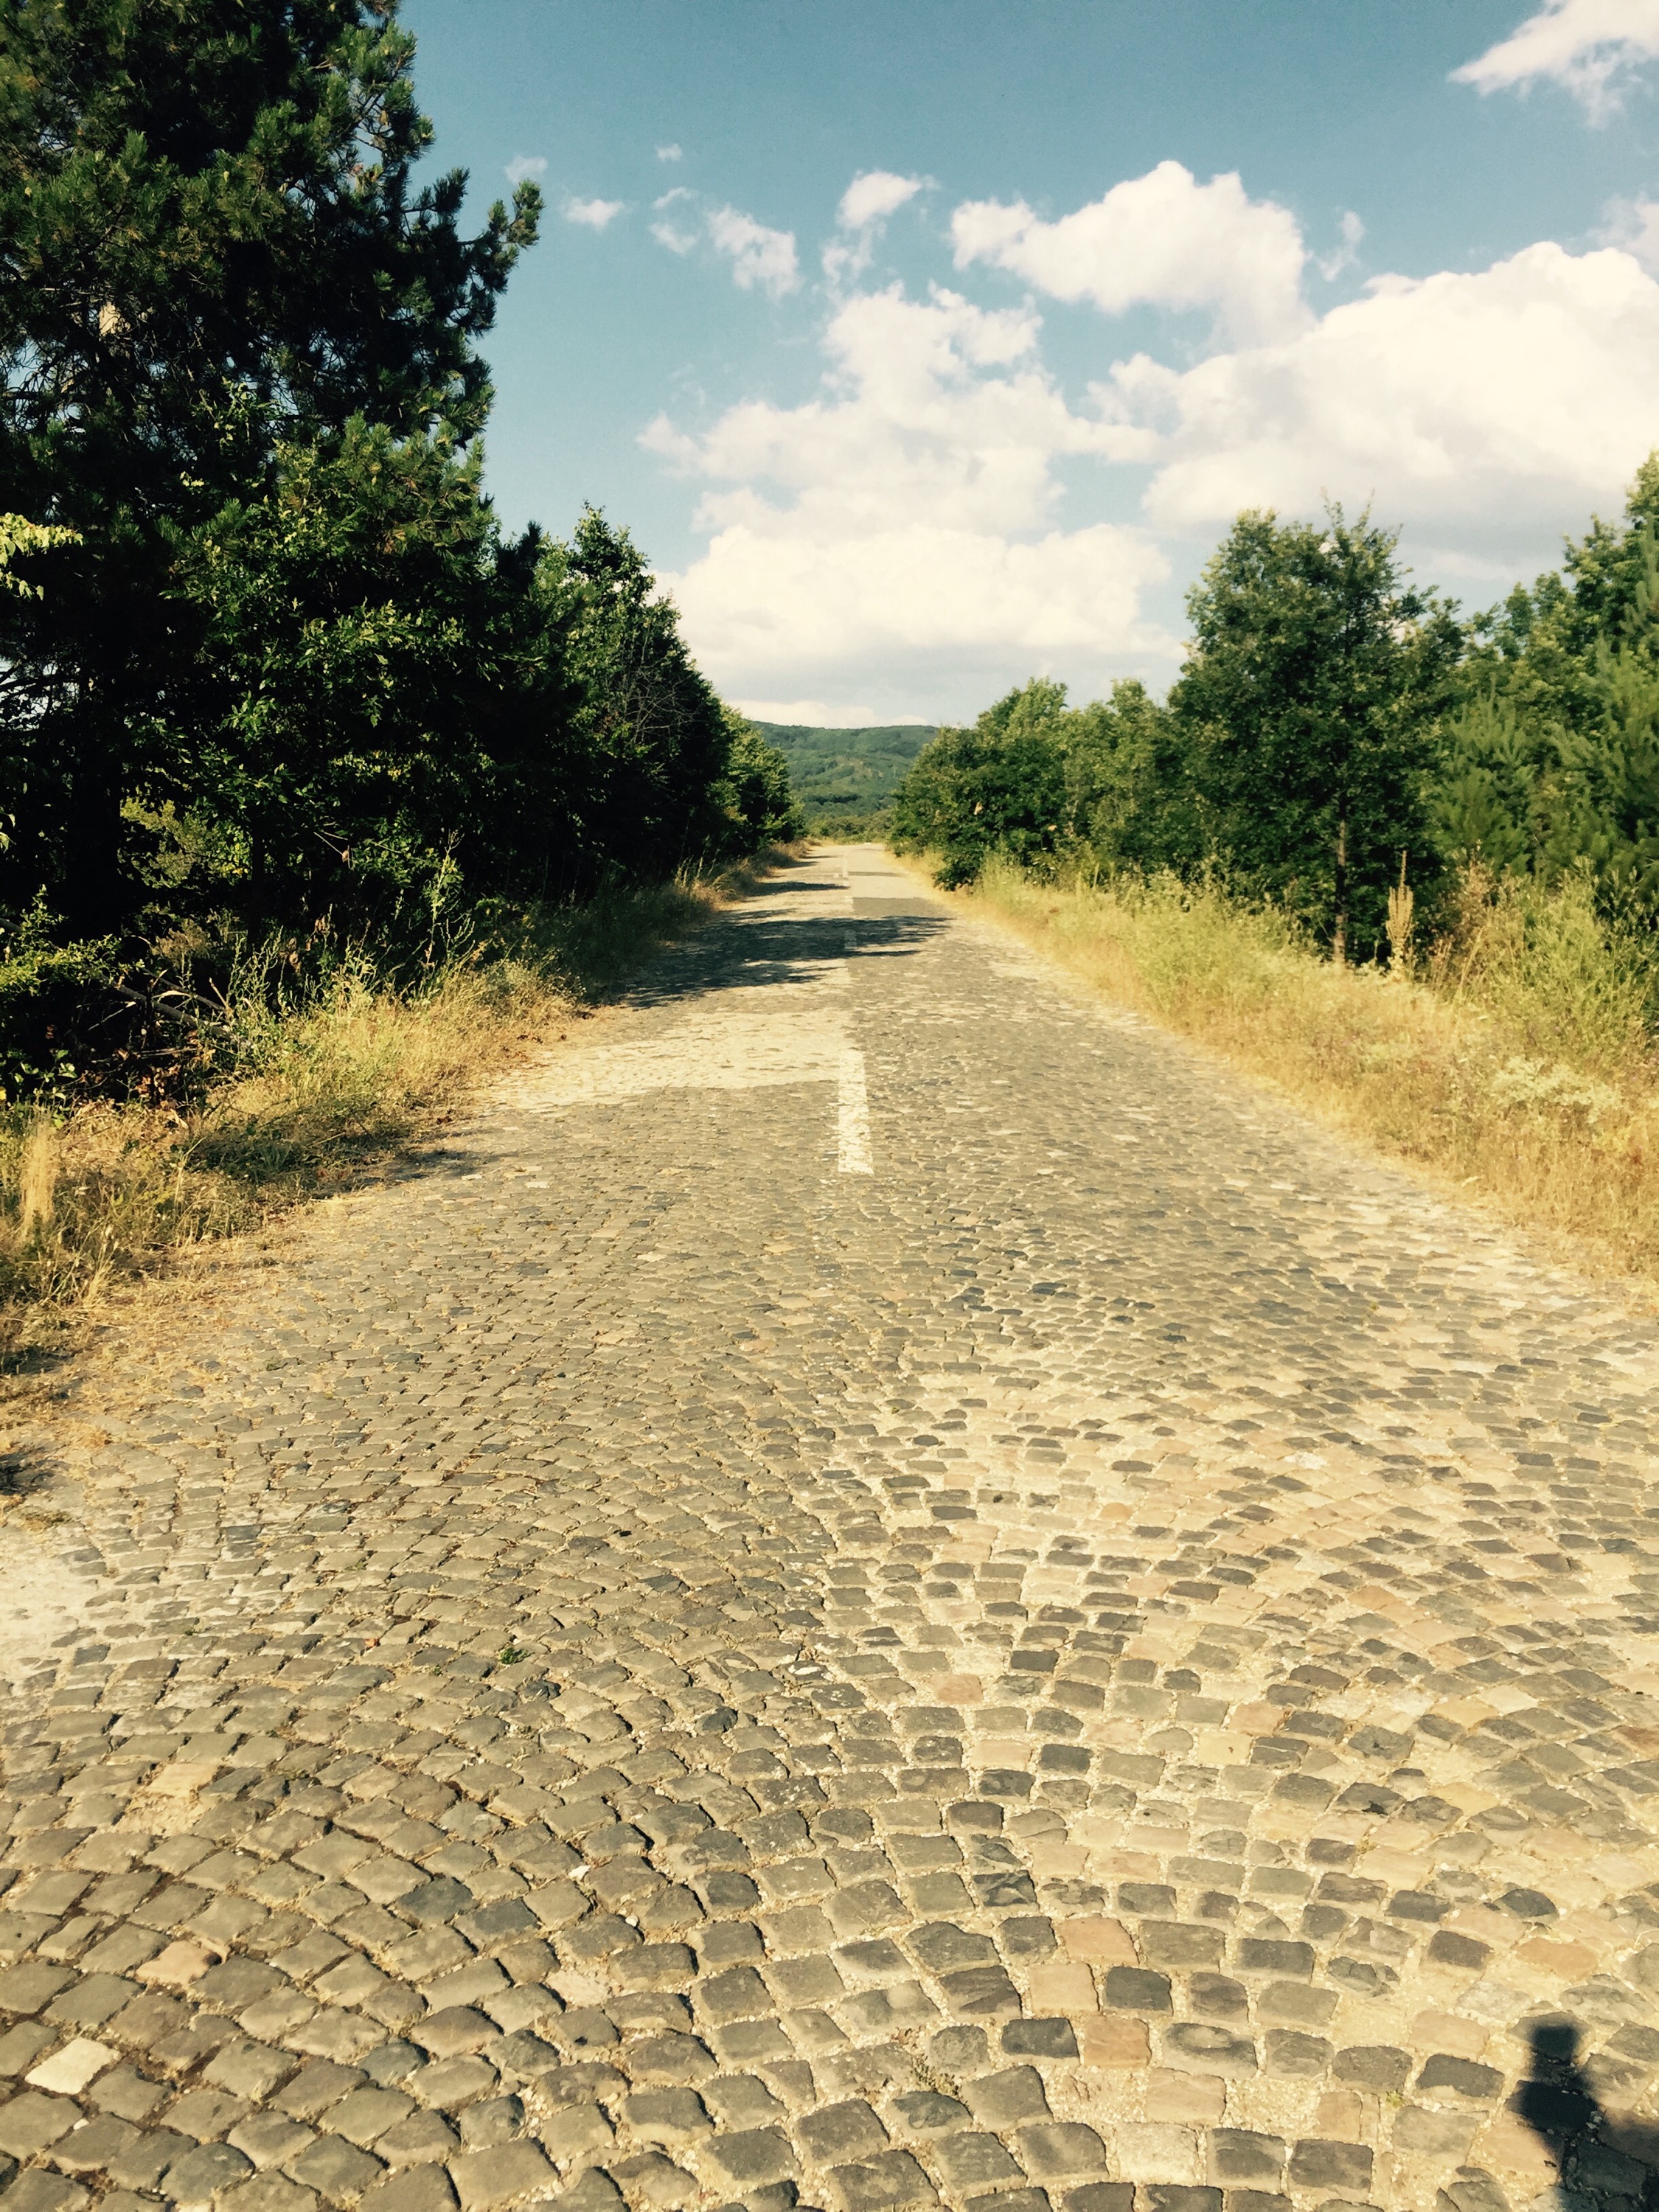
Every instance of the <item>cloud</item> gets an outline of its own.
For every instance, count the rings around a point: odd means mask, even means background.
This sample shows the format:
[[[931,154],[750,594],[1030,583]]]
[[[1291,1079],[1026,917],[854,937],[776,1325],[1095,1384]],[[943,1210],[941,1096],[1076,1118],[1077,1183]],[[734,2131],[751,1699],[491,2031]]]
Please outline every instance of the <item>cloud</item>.
[[[1546,0],[1546,4],[1504,40],[1451,74],[1452,81],[1470,84],[1482,94],[1526,88],[1541,77],[1561,84],[1580,101],[1592,121],[1603,121],[1620,104],[1622,79],[1659,54],[1659,0]]]
[[[642,442],[701,488],[696,522],[708,545],[671,583],[694,649],[724,691],[745,700],[813,701],[827,722],[968,713],[1035,670],[1099,690],[1118,673],[1172,674],[1180,647],[1160,621],[1176,561],[1186,570],[1245,506],[1316,518],[1328,495],[1406,530],[1406,558],[1456,588],[1502,583],[1548,565],[1593,511],[1614,511],[1659,428],[1659,198],[1612,204],[1602,244],[1582,252],[1542,240],[1483,270],[1374,276],[1358,295],[1318,313],[1301,295],[1310,256],[1295,222],[1227,178],[1202,187],[1171,162],[1085,209],[1083,229],[984,204],[958,211],[957,259],[1024,267],[1028,282],[1118,313],[1129,305],[1211,306],[1220,318],[1212,351],[1196,361],[1177,337],[1124,359],[1102,320],[1097,374],[1081,398],[1064,391],[1042,362],[1042,320],[1033,303],[989,307],[938,284],[919,298],[901,285],[830,292],[821,385],[801,405],[744,400],[694,434],[659,417]],[[1358,216],[1344,220],[1340,257],[1354,255],[1363,234]],[[1128,241],[1116,262],[1103,249],[1114,234]],[[1132,236],[1125,210],[1148,216]]]
[[[1139,529],[1102,522],[1073,532],[1058,526],[1060,459],[1134,453],[1145,443],[1141,432],[1073,414],[1035,357],[1040,324],[1027,310],[985,310],[945,289],[917,302],[895,286],[842,302],[824,333],[830,368],[823,395],[793,409],[751,401],[728,410],[702,437],[688,436],[659,418],[643,441],[684,471],[709,483],[697,520],[712,534],[708,553],[670,582],[699,659],[720,686],[746,697],[814,693],[844,714],[854,697],[861,717],[878,683],[889,711],[937,712],[943,686],[967,709],[973,698],[1066,656],[1103,678],[1110,665],[1174,659],[1174,642],[1142,617],[1141,594],[1168,574],[1164,556]]]
[[[1341,245],[1329,255],[1319,258],[1316,264],[1320,276],[1327,281],[1331,281],[1354,264],[1358,258],[1358,249],[1364,236],[1364,224],[1354,210],[1347,210],[1343,214],[1340,222]]]
[[[744,290],[759,288],[775,299],[798,289],[800,280],[793,233],[770,229],[747,215],[727,206],[712,211],[708,219],[708,234],[716,250],[732,258],[734,283]]]
[[[624,211],[625,202],[599,198],[580,199],[573,198],[566,200],[563,210],[565,219],[569,222],[602,231],[619,215]]]
[[[880,723],[884,717],[878,710],[865,702],[839,699],[832,702],[820,697],[776,698],[748,696],[732,702],[753,720],[780,725],[814,727],[832,726],[846,728],[868,727]]]
[[[505,173],[509,181],[515,186],[522,181],[538,179],[546,173],[549,164],[545,156],[517,155],[505,166]]]
[[[683,149],[679,144],[672,143],[658,145],[655,149],[656,158],[662,162],[678,162],[683,159]]]
[[[1416,541],[1482,565],[1549,544],[1562,529],[1581,527],[1590,507],[1616,503],[1639,462],[1659,439],[1659,286],[1631,253],[1610,247],[1576,256],[1543,241],[1481,272],[1376,278],[1366,292],[1281,342],[1219,355],[1182,372],[1141,355],[1117,365],[1096,392],[1103,416],[1147,434],[1155,471],[1144,502],[1148,520],[1161,530],[1195,532],[1223,527],[1242,506],[1268,504],[1297,514],[1316,513],[1326,492],[1355,507],[1374,497],[1379,519],[1409,526]]]
[[[860,173],[843,195],[837,210],[837,227],[852,234],[850,242],[834,239],[822,250],[821,266],[831,286],[838,289],[862,276],[870,266],[875,246],[889,216],[921,191],[930,180],[921,178],[908,178],[882,170]]]
[[[707,213],[699,229],[666,217],[651,225],[652,235],[668,250],[682,257],[690,254],[704,237],[732,262],[734,283],[743,290],[760,289],[775,299],[799,289],[800,278],[793,233],[769,228],[744,213],[726,205]],[[678,186],[661,195],[653,205],[659,212],[685,203],[687,216],[696,222],[696,197],[688,187]]]
[[[837,211],[837,222],[842,228],[856,231],[887,218],[923,189],[924,179],[903,177],[881,170],[860,173],[843,195]]]
[[[1306,252],[1295,217],[1271,201],[1251,202],[1235,173],[1200,185],[1181,163],[1166,160],[1144,177],[1120,183],[1091,204],[1051,222],[1039,218],[1025,203],[966,202],[953,212],[952,234],[958,270],[981,261],[1004,269],[1063,301],[1090,301],[1110,314],[1145,304],[1172,309],[1214,308],[1221,327],[1238,340],[1283,336],[1308,320],[1300,290]]]
[[[665,219],[651,225],[651,234],[667,249],[681,257],[690,254],[698,244],[698,232],[686,229]],[[663,194],[653,203],[653,212],[665,210],[680,202],[690,202],[694,197],[687,186],[677,186]]]
[[[1659,202],[1641,198],[1634,200],[1618,199],[1609,203],[1605,211],[1606,221],[1597,237],[1597,243],[1621,247],[1632,254],[1650,275],[1659,276]]]

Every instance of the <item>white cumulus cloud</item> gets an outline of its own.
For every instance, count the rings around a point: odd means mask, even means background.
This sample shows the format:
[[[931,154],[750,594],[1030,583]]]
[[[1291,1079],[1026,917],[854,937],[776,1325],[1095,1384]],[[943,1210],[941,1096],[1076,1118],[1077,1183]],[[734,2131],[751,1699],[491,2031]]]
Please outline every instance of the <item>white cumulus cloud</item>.
[[[1280,336],[1307,321],[1300,289],[1307,253],[1295,217],[1272,201],[1250,201],[1235,173],[1200,184],[1181,163],[1166,160],[1145,176],[1117,184],[1097,201],[1054,221],[1043,221],[1024,202],[966,202],[952,216],[952,234],[958,270],[979,262],[1003,268],[1063,301],[1089,301],[1110,314],[1144,304],[1181,310],[1210,307],[1235,339]]]
[[[761,289],[775,299],[798,289],[800,281],[794,234],[769,228],[747,215],[728,206],[714,210],[708,218],[708,234],[716,249],[732,260],[733,280],[740,289]]]
[[[1480,272],[1383,277],[1287,340],[1216,356],[1183,372],[1141,356],[1115,367],[1098,393],[1106,415],[1148,432],[1157,447],[1145,511],[1155,526],[1187,532],[1220,528],[1244,505],[1270,504],[1297,514],[1315,514],[1327,492],[1354,507],[1374,496],[1379,519],[1409,526],[1414,543],[1505,563],[1584,524],[1592,507],[1612,506],[1659,435],[1659,286],[1629,252],[1609,248],[1576,256],[1545,241]]]
[[[744,400],[695,435],[659,417],[643,442],[702,488],[696,520],[708,549],[671,582],[697,656],[731,696],[816,702],[825,721],[962,714],[1036,670],[1091,690],[1121,673],[1173,674],[1180,647],[1161,623],[1176,561],[1186,572],[1245,506],[1316,518],[1328,496],[1405,530],[1405,556],[1423,574],[1487,589],[1547,567],[1593,512],[1614,512],[1639,463],[1659,441],[1659,199],[1613,204],[1601,245],[1583,252],[1541,240],[1483,270],[1374,276],[1358,296],[1318,313],[1303,295],[1310,256],[1294,220],[1227,178],[1203,185],[1169,162],[1057,222],[984,202],[957,210],[957,261],[1014,269],[1036,289],[1093,302],[1109,318],[1136,304],[1217,313],[1211,350],[1195,362],[1177,336],[1125,360],[1102,319],[1097,374],[1082,397],[1069,396],[1042,362],[1042,320],[1033,305],[988,307],[952,289],[829,289],[823,382],[801,405]],[[781,238],[774,282],[796,283],[793,239],[725,210],[733,263]],[[884,218],[873,188],[841,236],[852,247]],[[1356,253],[1364,231],[1357,215],[1343,221],[1340,256]]]
[[[545,156],[517,155],[505,166],[505,174],[514,185],[527,179],[538,179],[545,174],[549,164]]]
[[[1618,106],[1621,81],[1644,62],[1659,56],[1659,0],[1549,0],[1506,38],[1451,74],[1454,81],[1471,84],[1483,94],[1525,88],[1541,78],[1562,84],[1579,100],[1593,120],[1601,120]]]
[[[924,179],[880,171],[860,173],[843,195],[837,210],[837,222],[842,229],[859,230],[890,216],[922,190]]]
[[[832,287],[839,289],[863,276],[871,264],[876,243],[884,230],[887,219],[923,190],[928,180],[881,171],[860,173],[843,195],[837,210],[837,226],[850,237],[831,240],[823,250],[820,264]]]
[[[678,143],[671,143],[658,145],[655,149],[656,158],[662,162],[678,162],[684,158],[682,147]]]
[[[665,218],[651,225],[651,234],[667,249],[682,257],[690,254],[698,244],[698,234]],[[660,212],[683,201],[690,202],[694,198],[688,188],[679,185],[663,194],[653,203],[653,210]]]
[[[596,198],[585,199],[572,198],[566,201],[563,210],[564,218],[571,223],[602,231],[619,215],[624,211],[625,202]]]
[[[1344,212],[1340,221],[1340,244],[1331,254],[1321,258],[1316,264],[1320,275],[1329,282],[1354,264],[1358,258],[1359,246],[1364,236],[1364,226],[1358,213],[1351,210]]]
[[[879,724],[884,717],[880,708],[842,697],[831,702],[819,697],[778,698],[748,696],[733,702],[752,720],[785,726],[854,728]]]
[[[1142,432],[1073,413],[1035,357],[1040,325],[1028,311],[988,311],[947,290],[916,302],[896,286],[843,302],[825,332],[831,368],[823,395],[793,409],[754,401],[729,409],[702,437],[690,437],[659,419],[645,442],[683,470],[710,482],[697,519],[712,534],[708,553],[670,581],[698,659],[720,686],[750,698],[814,691],[828,702],[866,702],[878,679],[890,712],[937,703],[941,683],[967,699],[1068,656],[1103,681],[1110,665],[1174,659],[1174,644],[1141,613],[1141,594],[1168,574],[1165,558],[1139,529],[1102,522],[1075,531],[1057,526],[1061,458],[1131,454],[1145,445]]]

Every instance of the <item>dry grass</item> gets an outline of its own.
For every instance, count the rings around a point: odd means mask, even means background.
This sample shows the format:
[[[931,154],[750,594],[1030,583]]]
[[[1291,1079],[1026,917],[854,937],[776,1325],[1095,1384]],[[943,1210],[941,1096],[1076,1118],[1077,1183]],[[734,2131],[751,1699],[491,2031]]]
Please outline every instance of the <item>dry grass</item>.
[[[963,899],[988,909],[1113,1000],[1139,1010],[1274,1084],[1344,1128],[1492,1203],[1513,1222],[1573,1239],[1579,1256],[1654,1284],[1659,1274],[1659,1073],[1650,1023],[1655,972],[1642,941],[1602,922],[1579,884],[1546,892],[1515,884],[1466,883],[1455,927],[1423,957],[1383,970],[1332,967],[1282,915],[1168,879],[1047,884],[998,865]]]
[[[338,1188],[405,1148],[475,1085],[527,1047],[549,1042],[668,940],[702,923],[752,881],[760,863],[718,878],[612,894],[589,905],[537,916],[508,956],[453,960],[409,991],[391,988],[362,963],[343,963],[325,987],[283,1005],[261,959],[247,960],[225,1006],[223,1042],[240,1072],[212,1086],[200,1109],[186,1113],[136,1103],[88,1105],[64,1117],[0,1109],[0,1364],[15,1365],[74,1339],[75,1326],[114,1290],[214,1241],[253,1231],[295,1202]]]

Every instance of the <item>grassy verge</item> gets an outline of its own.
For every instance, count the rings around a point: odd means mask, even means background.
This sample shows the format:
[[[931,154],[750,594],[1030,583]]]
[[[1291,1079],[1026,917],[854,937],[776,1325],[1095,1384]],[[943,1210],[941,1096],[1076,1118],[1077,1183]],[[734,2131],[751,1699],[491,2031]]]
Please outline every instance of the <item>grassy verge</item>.
[[[256,1230],[275,1212],[335,1188],[404,1146],[476,1083],[530,1044],[551,1040],[665,943],[703,921],[752,883],[764,860],[716,878],[610,893],[586,905],[540,912],[520,931],[510,951],[448,959],[401,988],[361,961],[343,960],[323,983],[297,993],[273,987],[270,957],[249,953],[240,964],[216,1022],[216,1057],[231,1067],[191,1109],[101,1102],[52,1115],[23,1108],[0,1109],[0,1365],[16,1364],[67,1340],[76,1322],[117,1288],[211,1241]]]
[[[1519,1223],[1577,1239],[1582,1255],[1653,1283],[1659,1273],[1659,1072],[1651,1023],[1655,969],[1644,941],[1602,921],[1580,884],[1553,890],[1470,879],[1454,927],[1405,973],[1331,966],[1282,915],[1166,878],[1144,882],[1045,884],[996,864],[963,899],[988,909],[1107,995],[1214,1049],[1388,1152],[1439,1174]]]

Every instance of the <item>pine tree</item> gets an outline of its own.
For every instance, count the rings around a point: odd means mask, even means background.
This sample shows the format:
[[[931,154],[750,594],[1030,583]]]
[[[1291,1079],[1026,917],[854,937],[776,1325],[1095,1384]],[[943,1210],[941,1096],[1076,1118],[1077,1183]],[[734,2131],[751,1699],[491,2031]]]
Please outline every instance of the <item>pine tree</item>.
[[[586,697],[573,729],[573,740],[591,763],[596,795],[591,816],[592,850],[605,864],[659,877],[721,848],[727,830],[716,788],[729,767],[732,736],[720,700],[686,652],[672,602],[658,593],[653,575],[626,530],[615,530],[591,507],[585,510],[568,545],[554,549],[550,557],[570,604],[569,665]]]
[[[476,435],[488,408],[487,370],[474,349],[515,258],[535,234],[538,197],[526,185],[469,239],[459,228],[465,177],[453,172],[416,191],[410,173],[432,137],[409,82],[413,40],[397,23],[395,0],[11,0],[0,46],[0,507],[75,538],[17,566],[45,594],[0,601],[0,762],[14,825],[0,867],[0,904],[25,905],[39,890],[84,933],[120,927],[141,899],[129,815],[206,783],[200,676],[216,611],[190,584],[195,535],[276,493],[297,451],[340,453],[354,419],[458,455]]]

